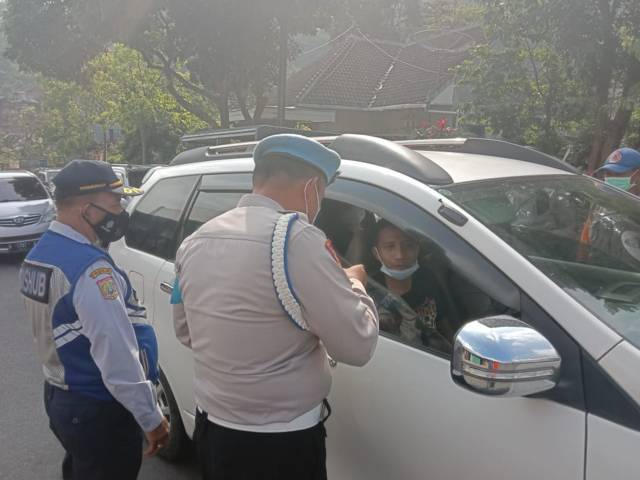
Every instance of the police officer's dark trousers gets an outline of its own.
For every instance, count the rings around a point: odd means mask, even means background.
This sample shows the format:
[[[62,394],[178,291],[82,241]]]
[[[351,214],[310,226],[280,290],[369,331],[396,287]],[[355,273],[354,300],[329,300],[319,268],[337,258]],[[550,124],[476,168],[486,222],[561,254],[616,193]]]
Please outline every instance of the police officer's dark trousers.
[[[142,462],[142,432],[132,415],[117,401],[100,401],[55,387],[45,381],[45,408],[50,421],[50,428],[67,452],[63,468],[64,479],[83,480],[134,480],[137,476]]]
[[[196,419],[196,428],[194,434],[203,480],[327,480],[325,442],[326,432],[323,422],[306,430],[278,433],[262,433],[239,431],[223,427],[209,421],[205,412],[198,412]]]

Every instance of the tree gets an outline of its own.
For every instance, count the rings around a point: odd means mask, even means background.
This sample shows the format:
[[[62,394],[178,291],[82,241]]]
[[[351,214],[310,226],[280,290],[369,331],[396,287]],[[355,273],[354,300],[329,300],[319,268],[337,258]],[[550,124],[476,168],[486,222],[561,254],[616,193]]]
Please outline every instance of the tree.
[[[587,164],[588,171],[592,171],[604,161],[611,151],[619,146],[629,125],[634,106],[633,92],[640,83],[640,61],[630,53],[626,46],[629,39],[637,39],[640,33],[640,4],[634,0],[571,0],[566,2],[552,3],[551,14],[565,21],[565,27],[558,29],[558,48],[562,51],[576,64],[578,77],[584,80],[591,95],[592,138]]]
[[[574,137],[581,117],[587,115],[583,106],[589,97],[576,80],[575,70],[554,44],[557,26],[554,21],[546,17],[545,9],[540,7],[540,2],[516,1],[488,5],[485,17],[490,44],[479,46],[470,59],[460,70],[462,83],[471,88],[472,98],[466,108],[467,114],[465,121],[483,124],[493,132],[511,141],[531,145],[546,152],[558,154],[566,143],[567,137]]]
[[[375,39],[398,41],[405,41],[410,33],[423,27],[424,2],[420,0],[349,0],[335,1],[327,8],[337,13],[332,18],[330,30],[333,35],[338,35],[353,25],[363,33]]]
[[[40,78],[40,86],[42,94],[40,103],[24,111],[16,121],[25,135],[13,149],[22,160],[33,159],[47,159],[50,165],[62,165],[74,158],[86,158],[95,148],[92,127],[98,114],[98,106],[92,95],[75,83]]]
[[[509,138],[533,144],[551,153],[558,153],[563,144],[578,143],[585,155],[579,159],[591,172],[599,165],[611,150],[618,146],[627,130],[633,109],[633,92],[640,80],[639,63],[629,55],[624,46],[626,37],[637,38],[640,21],[640,6],[633,0],[540,0],[533,2],[526,0],[484,0],[485,13],[484,20],[490,41],[489,46],[483,47],[462,72],[464,81],[471,87],[473,94],[470,110],[472,117],[483,121],[495,131]]]
[[[206,124],[182,108],[166,88],[163,77],[159,72],[148,67],[140,53],[121,44],[116,44],[107,52],[90,61],[85,72],[87,80],[86,88],[101,106],[96,122],[106,128],[117,124],[125,133],[125,160],[144,163],[161,160],[168,160],[175,155],[180,136],[188,132],[206,127]],[[183,98],[191,100],[191,95],[180,87],[175,88]],[[163,142],[156,141],[164,136]]]
[[[181,106],[212,126],[228,126],[231,103],[236,103],[247,121],[254,122],[259,120],[270,90],[274,83],[277,61],[277,39],[280,22],[285,22],[290,36],[299,32],[311,32],[325,20],[319,13],[322,2],[317,0],[193,0],[186,2],[175,0],[114,0],[107,2],[100,0],[7,0],[5,26],[10,46],[8,55],[22,66],[59,79],[77,78],[91,59],[115,42],[122,42],[138,50],[151,67],[162,73],[170,92]],[[192,101],[181,94],[181,89],[191,92]]]
[[[175,155],[179,146],[181,135],[205,127],[205,123],[180,107],[165,87],[162,75],[148,67],[139,53],[120,44],[116,44],[108,51],[90,61],[84,69],[81,81],[64,81],[40,77],[41,102],[24,111],[16,121],[24,132],[24,137],[17,142],[7,143],[5,150],[14,153],[20,159],[37,158],[48,159],[51,165],[61,165],[73,158],[95,158],[102,152],[102,139],[95,138],[95,127],[100,126],[105,130],[114,126],[122,130],[124,138],[113,146],[109,159],[134,163],[166,162]],[[189,93],[182,91],[182,95],[190,99]]]

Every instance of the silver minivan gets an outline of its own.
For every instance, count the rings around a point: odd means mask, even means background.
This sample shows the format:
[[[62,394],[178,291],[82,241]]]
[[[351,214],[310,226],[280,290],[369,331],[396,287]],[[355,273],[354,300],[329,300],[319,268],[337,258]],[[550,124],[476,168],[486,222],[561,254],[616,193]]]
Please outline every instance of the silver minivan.
[[[56,212],[54,204],[47,190],[42,183],[34,174],[24,171],[0,172],[0,254],[9,253],[16,253],[28,251],[48,228],[49,224],[55,217]]]

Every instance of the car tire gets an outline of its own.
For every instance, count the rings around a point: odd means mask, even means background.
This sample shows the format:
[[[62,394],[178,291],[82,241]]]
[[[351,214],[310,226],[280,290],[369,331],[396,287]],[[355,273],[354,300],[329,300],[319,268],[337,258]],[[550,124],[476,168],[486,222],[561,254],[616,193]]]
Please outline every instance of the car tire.
[[[186,434],[177,403],[164,373],[160,370],[160,376],[158,384],[156,386],[157,402],[165,417],[169,423],[169,438],[167,444],[158,451],[158,455],[164,459],[170,461],[177,461],[183,458],[191,442]]]

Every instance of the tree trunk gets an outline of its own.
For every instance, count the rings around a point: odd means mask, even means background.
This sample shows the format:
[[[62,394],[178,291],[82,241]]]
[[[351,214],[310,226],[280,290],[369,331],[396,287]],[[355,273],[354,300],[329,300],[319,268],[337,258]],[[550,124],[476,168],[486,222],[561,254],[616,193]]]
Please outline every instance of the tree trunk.
[[[238,102],[241,112],[245,120],[251,124],[255,123],[254,122],[254,118],[251,114],[248,107],[247,102],[247,96],[236,92],[236,98]]]
[[[268,97],[265,95],[256,95],[256,105],[254,111],[253,119],[255,124],[259,123],[261,119],[268,102]]]
[[[626,104],[624,104],[619,107],[613,120],[610,122],[607,141],[605,145],[606,152],[611,152],[619,147],[626,134],[631,118],[633,112],[633,108]]]
[[[142,158],[141,160],[143,165],[147,165],[147,141],[144,126],[140,126],[139,130],[141,145]]]
[[[634,89],[640,82],[640,62],[630,61],[625,65],[624,82],[620,100],[620,104],[617,109],[615,115],[611,120],[607,114],[606,130],[605,128],[600,136],[600,154],[599,159],[593,159],[595,163],[590,166],[590,171],[600,166],[612,151],[618,148],[626,135],[631,119],[635,105],[630,98]]]
[[[229,96],[226,92],[225,94],[221,95],[219,99],[216,103],[219,111],[220,119],[220,128],[230,128],[230,117],[229,100]]]
[[[600,25],[603,42],[599,54],[599,64],[596,71],[594,131],[590,154],[587,163],[588,173],[593,172],[601,163],[604,159],[610,117],[608,107],[616,60],[617,38],[613,29],[614,15],[609,4],[608,0],[599,0],[597,4],[600,11]]]

